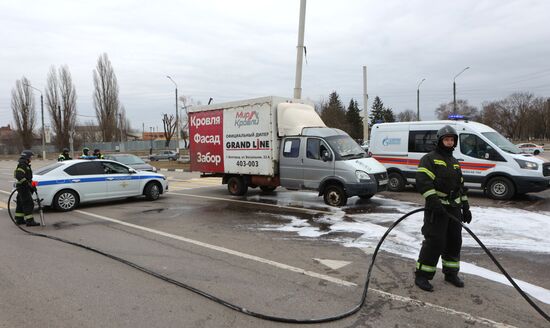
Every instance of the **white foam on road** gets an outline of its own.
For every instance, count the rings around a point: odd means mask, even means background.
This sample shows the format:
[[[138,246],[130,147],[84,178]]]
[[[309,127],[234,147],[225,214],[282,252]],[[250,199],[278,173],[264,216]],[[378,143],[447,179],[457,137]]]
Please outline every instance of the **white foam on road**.
[[[471,209],[474,218],[469,227],[490,250],[500,249],[505,250],[550,254],[550,212],[535,212],[514,208],[473,207]],[[327,215],[315,220],[330,225],[330,229],[326,230],[313,226],[306,220],[289,215],[279,217],[286,221],[283,226],[272,225],[263,227],[263,229],[294,232],[304,237],[317,237],[334,232],[353,232],[360,235],[356,239],[339,237],[337,241],[347,247],[370,248],[375,247],[390,223],[398,219],[401,215],[419,207],[419,205],[377,196],[371,200],[379,204],[376,209],[397,211],[399,213],[374,213],[346,214],[342,211],[336,209],[334,215]],[[388,236],[381,249],[416,261],[423,238],[420,232],[423,221],[423,213],[417,213],[401,222]],[[503,284],[511,285],[502,274],[480,267],[471,263],[461,262],[461,272],[472,274]],[[550,290],[520,280],[514,279],[522,289],[537,299],[550,305]],[[476,241],[465,231],[463,231],[463,246],[480,248]],[[344,220],[344,215],[354,220]]]

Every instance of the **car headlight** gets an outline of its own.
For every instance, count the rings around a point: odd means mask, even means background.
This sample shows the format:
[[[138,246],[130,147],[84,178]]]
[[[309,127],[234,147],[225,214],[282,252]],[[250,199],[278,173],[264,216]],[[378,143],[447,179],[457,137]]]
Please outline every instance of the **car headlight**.
[[[359,170],[358,169],[355,173],[358,180],[370,180],[370,176],[366,172]]]
[[[519,159],[515,159],[515,160],[519,165],[522,169],[538,170],[538,164],[533,162],[523,160]]]

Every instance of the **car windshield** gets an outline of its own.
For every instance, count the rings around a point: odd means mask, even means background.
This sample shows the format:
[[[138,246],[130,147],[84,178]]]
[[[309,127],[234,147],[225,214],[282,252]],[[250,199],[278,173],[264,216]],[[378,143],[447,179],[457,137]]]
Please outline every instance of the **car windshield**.
[[[123,164],[128,165],[145,164],[145,162],[140,158],[134,155],[120,155],[116,156],[113,156],[113,160],[114,160]]]
[[[343,134],[341,135],[332,136],[326,138],[326,140],[334,151],[343,159],[361,158],[365,157],[365,152],[350,136]]]
[[[44,175],[59,167],[65,165],[62,163],[55,163],[48,165],[39,169],[34,172],[34,174],[39,175]]]
[[[506,152],[514,154],[519,154],[523,152],[517,147],[517,146],[513,144],[503,136],[500,134],[496,132],[483,132],[482,134],[488,139],[495,145],[499,148]]]

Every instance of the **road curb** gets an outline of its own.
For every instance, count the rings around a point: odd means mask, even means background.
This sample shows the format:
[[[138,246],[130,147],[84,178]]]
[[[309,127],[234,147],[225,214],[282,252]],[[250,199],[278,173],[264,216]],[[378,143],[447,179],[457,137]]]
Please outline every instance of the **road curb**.
[[[191,171],[183,169],[173,169],[162,168],[158,169],[158,171],[165,172],[191,172]]]

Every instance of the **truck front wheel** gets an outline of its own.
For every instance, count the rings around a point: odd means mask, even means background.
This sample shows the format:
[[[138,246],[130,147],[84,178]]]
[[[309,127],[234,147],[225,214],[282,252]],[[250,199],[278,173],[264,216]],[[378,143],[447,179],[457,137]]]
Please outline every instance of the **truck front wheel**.
[[[345,206],[347,202],[347,196],[344,190],[341,186],[337,185],[329,185],[324,191],[324,201],[327,205],[336,207]]]
[[[236,196],[240,196],[244,195],[247,191],[248,187],[242,177],[235,176],[230,178],[229,179],[227,183],[229,193],[232,195]]]

